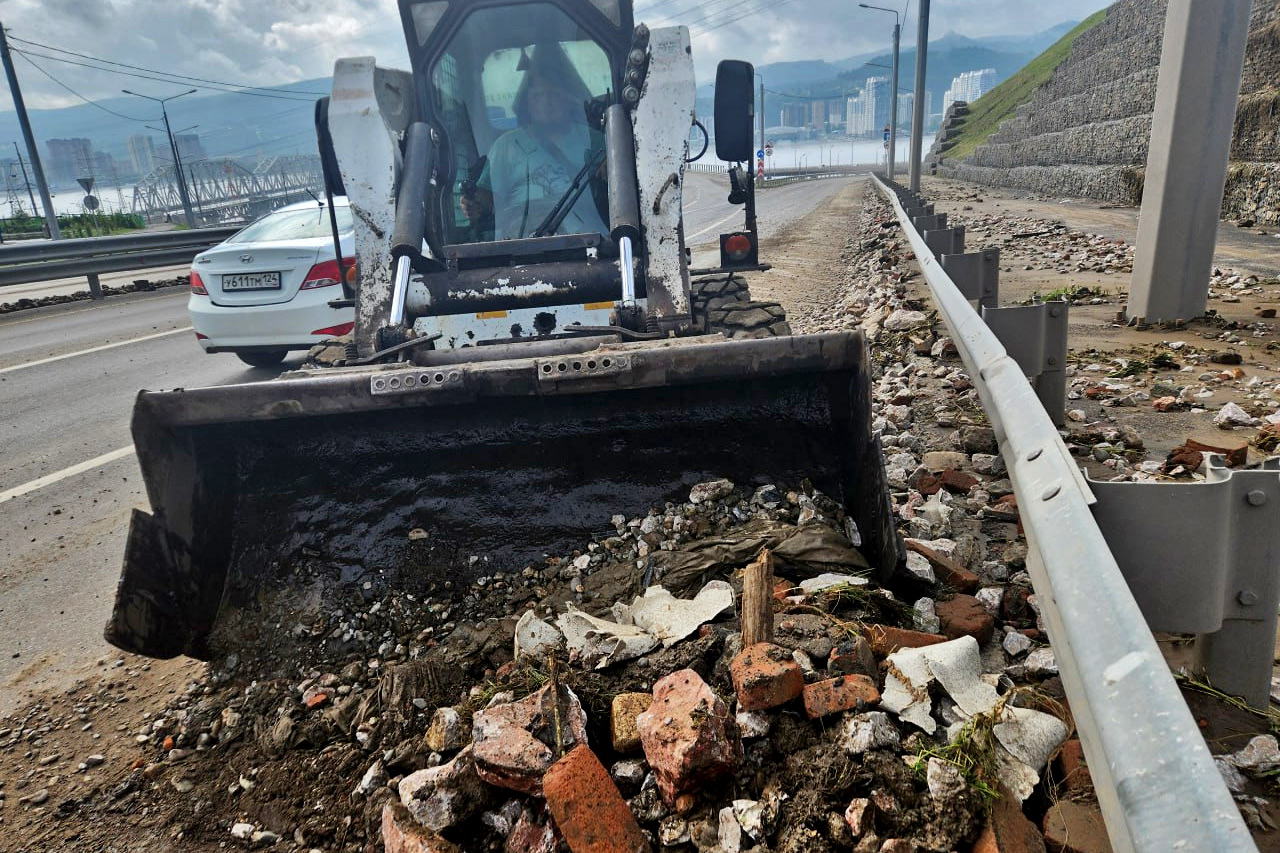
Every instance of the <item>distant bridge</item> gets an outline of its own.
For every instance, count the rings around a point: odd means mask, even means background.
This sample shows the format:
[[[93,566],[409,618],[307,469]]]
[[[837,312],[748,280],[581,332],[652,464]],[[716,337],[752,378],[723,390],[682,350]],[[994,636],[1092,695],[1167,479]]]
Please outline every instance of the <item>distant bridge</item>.
[[[183,165],[192,208],[199,225],[212,225],[233,220],[250,220],[286,204],[309,199],[307,189],[322,197],[324,187],[319,156],[313,155],[288,155],[264,158],[252,170],[230,158],[198,161]],[[150,218],[167,215],[180,222],[184,215],[181,199],[172,164],[155,167],[134,188],[131,211]]]

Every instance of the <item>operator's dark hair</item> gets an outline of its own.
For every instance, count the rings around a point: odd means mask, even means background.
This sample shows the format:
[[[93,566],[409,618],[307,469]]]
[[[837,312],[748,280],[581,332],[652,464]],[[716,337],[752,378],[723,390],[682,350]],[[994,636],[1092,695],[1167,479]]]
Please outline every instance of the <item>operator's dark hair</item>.
[[[581,106],[591,99],[591,93],[562,47],[558,42],[536,44],[527,54],[523,54],[519,65],[525,72],[512,103],[512,109],[519,123],[523,126],[529,122],[529,91],[535,76],[542,78]],[[575,119],[582,120],[576,114]]]

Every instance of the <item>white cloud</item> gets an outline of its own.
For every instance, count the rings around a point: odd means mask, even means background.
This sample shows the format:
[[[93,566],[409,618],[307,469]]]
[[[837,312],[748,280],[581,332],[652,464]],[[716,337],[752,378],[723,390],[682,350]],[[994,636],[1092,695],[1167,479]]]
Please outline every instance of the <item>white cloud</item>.
[[[405,50],[395,0],[139,0],[6,0],[2,19],[15,37],[130,64],[247,85],[268,86],[330,75],[337,57],[373,54],[385,65],[406,67]],[[699,80],[710,81],[717,61],[728,57],[748,59],[758,64],[809,59],[839,60],[853,55],[888,49],[892,24],[887,14],[860,9],[852,0],[649,0],[639,4],[635,18],[656,25],[679,23],[692,25]],[[933,5],[930,33],[935,38],[952,31],[972,37],[1037,32],[1067,19],[1080,19],[1106,4],[1101,0],[1046,3],[1021,0],[951,0]],[[154,95],[179,90],[179,85],[124,77],[33,56],[49,73],[90,98],[116,97],[125,86]],[[19,59],[18,69],[29,108],[65,106],[75,98]],[[903,25],[904,48],[915,43],[917,0]],[[45,50],[15,42],[15,48],[41,54]]]

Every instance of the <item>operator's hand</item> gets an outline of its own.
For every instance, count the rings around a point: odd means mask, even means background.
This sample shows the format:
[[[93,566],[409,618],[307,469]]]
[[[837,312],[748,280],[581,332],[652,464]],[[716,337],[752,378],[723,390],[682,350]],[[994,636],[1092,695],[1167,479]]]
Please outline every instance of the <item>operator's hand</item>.
[[[478,187],[472,195],[461,195],[460,200],[460,205],[463,215],[470,221],[474,222],[492,211],[493,205],[493,197],[491,191]]]

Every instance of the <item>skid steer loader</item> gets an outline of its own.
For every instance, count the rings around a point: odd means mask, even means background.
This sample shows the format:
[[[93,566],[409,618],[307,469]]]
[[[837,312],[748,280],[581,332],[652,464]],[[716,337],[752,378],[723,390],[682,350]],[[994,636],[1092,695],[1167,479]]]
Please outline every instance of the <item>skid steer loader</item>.
[[[891,520],[879,441],[872,435],[866,346],[859,332],[791,336],[776,304],[744,301],[737,274],[759,268],[750,169],[753,67],[728,60],[717,70],[715,153],[733,165],[731,202],[746,205],[744,229],[721,236],[721,266],[691,278],[682,225],[682,188],[696,126],[693,66],[687,29],[634,26],[630,0],[399,0],[412,70],[383,70],[370,57],[338,60],[330,97],[317,104],[317,132],[328,192],[346,194],[356,219],[355,326],[345,365],[293,372],[267,383],[138,394],[132,428],[152,512],[134,511],[108,640],[123,649],[161,658],[184,654],[206,659],[249,639],[240,630],[258,614],[288,612],[291,595],[331,607],[389,586],[446,578],[458,584],[579,548],[616,513],[640,514],[668,499],[685,500],[693,483],[724,476],[743,486],[809,481],[847,506],[871,565],[887,576],[904,557]],[[558,130],[539,127],[536,85],[559,86]],[[411,548],[406,533],[423,529],[430,548]]]

